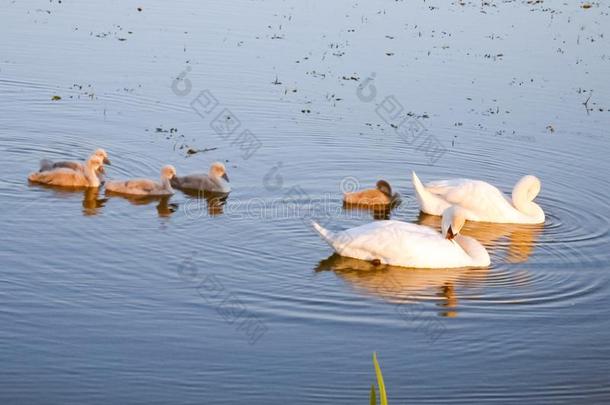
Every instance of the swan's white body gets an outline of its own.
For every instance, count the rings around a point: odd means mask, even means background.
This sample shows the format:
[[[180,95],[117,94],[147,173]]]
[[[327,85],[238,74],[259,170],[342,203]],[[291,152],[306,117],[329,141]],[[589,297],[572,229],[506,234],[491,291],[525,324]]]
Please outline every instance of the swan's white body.
[[[137,196],[164,196],[173,195],[174,191],[170,183],[170,179],[174,177],[176,172],[174,167],[170,165],[162,167],[160,182],[156,182],[148,179],[135,179],[123,181],[108,181],[105,186],[107,191],[115,193]]]
[[[432,215],[441,215],[445,209],[452,205],[461,207],[467,220],[483,222],[533,224],[543,223],[545,219],[544,213],[540,206],[532,201],[538,195],[541,185],[539,179],[530,175],[525,176],[513,187],[512,200],[508,199],[500,190],[490,184],[483,181],[467,179],[455,179],[435,181],[423,185],[415,173],[413,171],[412,179],[417,199],[422,212]]]
[[[320,235],[339,255],[369,261],[377,261],[381,264],[415,268],[442,268],[485,267],[490,264],[490,258],[485,248],[477,240],[457,234],[451,241],[430,227],[398,221],[378,221],[336,233],[330,231],[314,222],[313,226]]]

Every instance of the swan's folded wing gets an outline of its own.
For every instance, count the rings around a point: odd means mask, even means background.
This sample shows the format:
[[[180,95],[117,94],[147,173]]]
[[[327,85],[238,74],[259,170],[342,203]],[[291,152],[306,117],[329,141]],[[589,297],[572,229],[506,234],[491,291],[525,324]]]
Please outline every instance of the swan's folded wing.
[[[425,188],[430,192],[437,195],[445,197],[449,195],[454,195],[454,198],[458,198],[464,193],[468,192],[472,185],[475,181],[470,179],[458,178],[459,179],[440,180],[429,182],[425,184]]]
[[[32,173],[29,177],[30,180],[36,182],[50,185],[70,187],[76,187],[85,186],[88,184],[87,180],[82,173],[65,168],[54,169],[54,170]]]
[[[487,215],[499,215],[510,203],[505,196],[500,190],[488,183],[479,180],[463,179],[450,179],[430,182],[425,186],[427,190],[434,194],[439,196],[449,203],[460,206],[475,213],[484,213]]]
[[[196,190],[214,190],[214,185],[206,174],[190,174],[192,175],[183,176],[179,178],[177,183],[179,188],[189,189]]]
[[[337,234],[336,244],[332,244],[339,253],[367,260],[400,256],[405,255],[405,246],[414,248],[421,247],[429,241],[437,241],[442,239],[440,234],[431,228],[398,221],[376,221],[371,223],[344,231]]]
[[[53,164],[53,168],[67,168],[75,171],[79,171],[84,172],[84,165],[79,162],[71,161],[58,161]]]
[[[447,240],[439,233],[431,228],[398,221],[378,221],[334,234],[331,244],[340,255],[346,256],[363,260],[378,260],[380,263],[405,267],[428,268],[445,268],[469,266],[472,261],[466,252],[454,241]]]
[[[131,180],[127,180],[124,184],[126,191],[133,190],[139,190],[144,192],[149,193],[155,190],[157,185],[154,181],[147,179],[135,179]]]
[[[119,181],[111,181],[106,184],[106,189],[111,192],[131,194],[147,194],[151,192],[156,189],[156,184],[154,181],[146,179],[131,179],[133,180]]]
[[[356,192],[348,193],[344,193],[344,201],[348,204],[357,204],[365,206],[368,205],[384,205],[390,203],[390,198],[377,189],[369,189]]]

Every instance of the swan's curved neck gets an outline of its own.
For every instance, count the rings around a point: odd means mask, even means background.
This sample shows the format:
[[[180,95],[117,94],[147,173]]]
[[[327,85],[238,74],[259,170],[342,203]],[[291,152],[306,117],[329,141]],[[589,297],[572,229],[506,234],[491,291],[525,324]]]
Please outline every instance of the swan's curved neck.
[[[487,251],[483,245],[476,240],[472,238],[459,234],[452,239],[465,251],[467,255],[471,257],[474,265],[485,266],[489,264],[490,259]]]
[[[208,176],[213,183],[217,185],[219,189],[224,190],[225,190],[229,187],[229,183],[221,177],[215,174],[211,173]]]
[[[171,185],[170,179],[169,179],[165,177],[161,177],[161,185],[164,190],[171,192],[173,191],[173,189]]]
[[[544,217],[545,219],[544,213],[541,207],[537,204],[531,201],[523,202],[519,205],[515,204],[515,208],[525,216],[531,219],[535,223],[544,222]]]
[[[544,221],[544,213],[541,207],[533,201],[540,191],[540,181],[536,178],[532,176],[524,176],[514,187],[512,193],[512,202],[514,207],[525,216],[538,222]]]
[[[84,172],[85,177],[87,178],[88,182],[91,187],[99,187],[100,183],[100,182],[95,169],[94,169],[92,163],[91,165],[90,163],[86,165]]]

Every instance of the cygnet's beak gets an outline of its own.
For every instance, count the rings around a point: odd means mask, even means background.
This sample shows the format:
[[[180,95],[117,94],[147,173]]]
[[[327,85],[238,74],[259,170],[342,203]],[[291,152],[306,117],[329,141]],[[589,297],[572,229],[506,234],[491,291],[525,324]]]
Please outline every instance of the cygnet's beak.
[[[447,231],[446,239],[451,240],[453,240],[455,238],[456,234],[453,233],[452,228],[450,225]]]
[[[105,170],[104,166],[102,165],[100,165],[98,169],[98,172],[102,174],[105,174],[106,173]]]
[[[111,161],[106,157],[103,158],[103,163],[109,165],[111,165]]]
[[[225,172],[221,177],[228,182],[230,182],[230,181],[228,176]]]

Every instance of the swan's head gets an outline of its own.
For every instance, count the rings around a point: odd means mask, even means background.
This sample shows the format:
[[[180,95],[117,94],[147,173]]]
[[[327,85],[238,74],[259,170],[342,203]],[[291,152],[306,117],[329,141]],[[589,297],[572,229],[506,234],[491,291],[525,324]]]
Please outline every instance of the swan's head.
[[[221,178],[228,182],[230,181],[226,172],[226,169],[224,164],[220,162],[214,162],[211,166],[209,172],[210,177],[219,178]]]
[[[100,157],[102,160],[103,164],[106,164],[111,165],[111,163],[108,157],[108,156],[107,152],[103,149],[99,148],[101,149],[97,149],[94,153],[94,155]]]
[[[526,175],[519,180],[513,189],[512,196],[512,201],[515,208],[532,219],[532,223],[543,223],[545,218],[544,212],[540,206],[533,201],[539,193],[541,189],[541,183],[539,179],[532,175]]]
[[[165,165],[161,170],[161,178],[170,180],[177,175],[176,170],[172,165]]]
[[[390,185],[387,181],[383,180],[379,180],[376,184],[376,188],[384,194],[391,198],[392,195],[392,190]]]
[[[451,241],[455,236],[459,234],[464,225],[466,220],[466,216],[462,208],[455,206],[451,206],[444,211],[442,217],[442,225],[441,225],[443,237]]]
[[[103,158],[94,154],[87,161],[87,166],[96,172],[100,170],[103,166]]]
[[[528,201],[532,201],[539,193],[541,189],[541,181],[536,176],[530,175],[525,175],[517,182],[513,189],[513,196],[518,195],[516,196]]]

